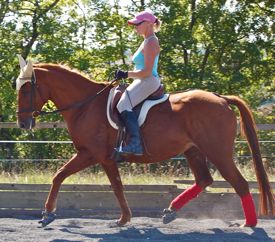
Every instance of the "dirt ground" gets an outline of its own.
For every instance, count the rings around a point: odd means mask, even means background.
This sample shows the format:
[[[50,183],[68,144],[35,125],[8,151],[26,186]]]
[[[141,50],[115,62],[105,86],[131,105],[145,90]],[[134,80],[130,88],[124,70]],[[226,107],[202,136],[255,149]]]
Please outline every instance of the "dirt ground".
[[[209,242],[211,241],[226,242],[230,241],[235,242],[244,242],[259,241],[263,242],[270,241],[275,241],[275,220],[260,219],[257,228],[248,228],[230,227],[229,224],[242,223],[242,220],[237,220],[225,221],[217,219],[188,219],[180,218],[167,225],[162,224],[162,220],[158,218],[140,217],[134,217],[129,225],[122,227],[117,227],[114,220],[103,219],[85,218],[56,219],[53,223],[44,228],[40,228],[37,222],[37,217],[32,217],[23,216],[14,218],[0,218],[0,241],[7,242],[11,241],[42,242],[73,242],[88,241],[99,242],[143,242],[147,241],[162,242],[182,241],[199,242]]]

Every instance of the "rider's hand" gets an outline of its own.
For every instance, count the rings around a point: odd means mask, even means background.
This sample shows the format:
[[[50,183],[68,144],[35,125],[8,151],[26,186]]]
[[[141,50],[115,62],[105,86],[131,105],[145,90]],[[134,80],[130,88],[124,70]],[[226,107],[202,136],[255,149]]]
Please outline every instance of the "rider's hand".
[[[127,71],[117,70],[115,72],[115,79],[118,80],[124,79],[128,78],[128,72]]]

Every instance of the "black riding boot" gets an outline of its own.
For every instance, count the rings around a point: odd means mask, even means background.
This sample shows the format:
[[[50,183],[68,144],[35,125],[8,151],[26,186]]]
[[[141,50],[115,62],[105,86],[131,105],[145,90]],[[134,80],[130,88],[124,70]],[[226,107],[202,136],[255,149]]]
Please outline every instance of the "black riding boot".
[[[119,153],[127,155],[129,154],[138,155],[143,155],[143,147],[142,147],[140,134],[139,127],[136,115],[135,114],[133,111],[124,111],[121,113],[121,117],[126,127],[126,129],[130,136],[130,139],[127,145],[123,147],[122,148],[119,152]]]

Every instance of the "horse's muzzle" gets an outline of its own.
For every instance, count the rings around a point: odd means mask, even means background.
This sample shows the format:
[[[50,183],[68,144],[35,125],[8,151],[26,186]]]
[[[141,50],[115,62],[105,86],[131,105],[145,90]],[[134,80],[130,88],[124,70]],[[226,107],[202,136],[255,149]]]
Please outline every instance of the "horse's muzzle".
[[[35,119],[31,117],[23,120],[18,120],[18,122],[17,123],[19,128],[28,130],[34,128],[35,126]]]

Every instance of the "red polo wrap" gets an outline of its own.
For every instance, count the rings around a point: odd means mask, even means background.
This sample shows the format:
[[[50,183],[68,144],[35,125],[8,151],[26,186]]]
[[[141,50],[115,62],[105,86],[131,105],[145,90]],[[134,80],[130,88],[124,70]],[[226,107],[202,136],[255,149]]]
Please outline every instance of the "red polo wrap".
[[[187,189],[182,193],[175,198],[171,203],[171,207],[176,210],[177,210],[181,209],[184,205],[192,199],[198,196],[198,194],[202,192],[202,188],[198,185],[197,184],[193,184],[190,188]]]
[[[256,226],[257,222],[257,219],[255,207],[253,199],[251,193],[248,193],[248,194],[242,197],[241,198],[242,205],[245,217],[246,220],[245,225],[252,226]]]

